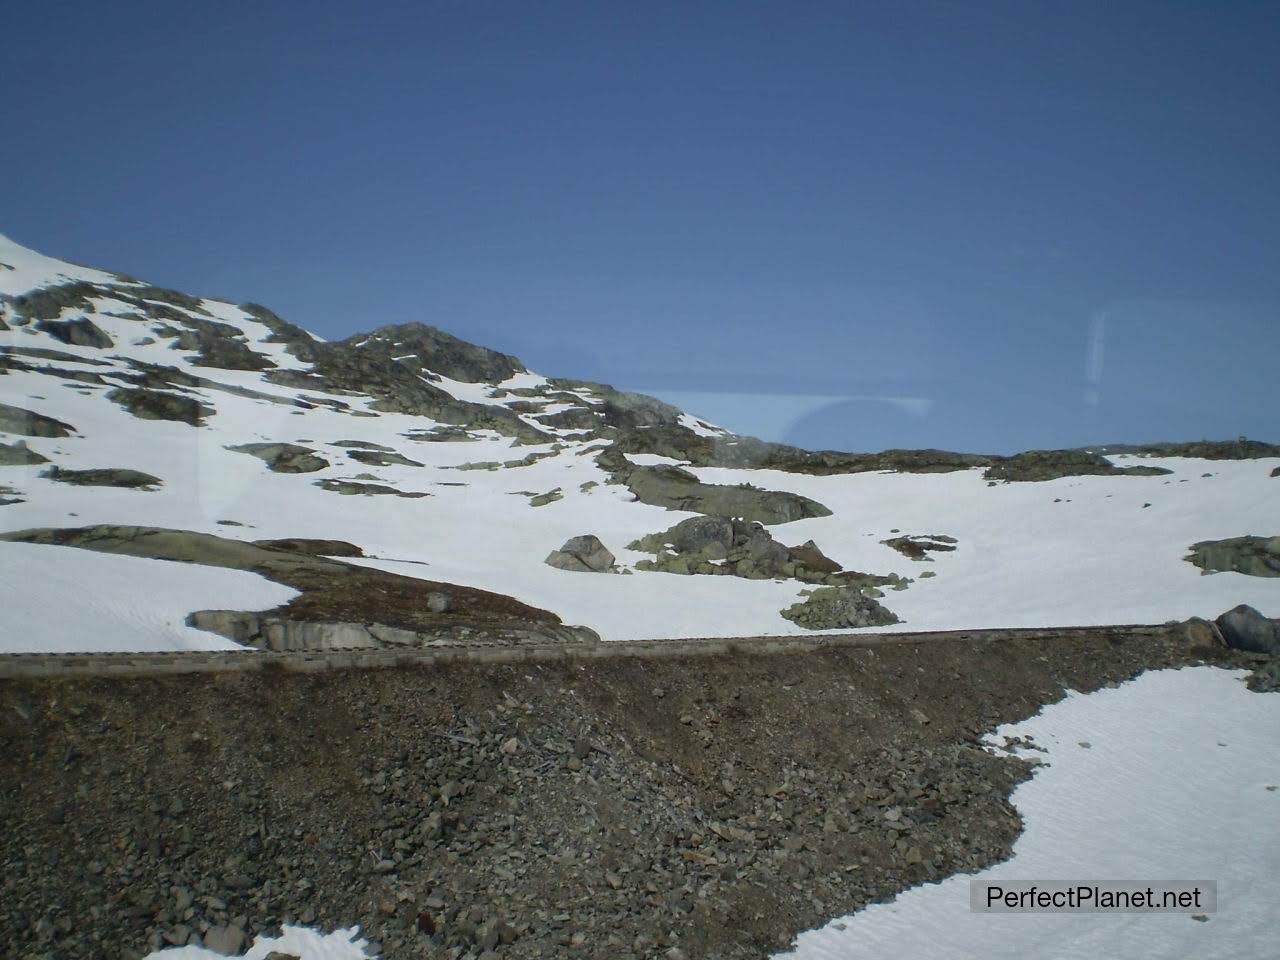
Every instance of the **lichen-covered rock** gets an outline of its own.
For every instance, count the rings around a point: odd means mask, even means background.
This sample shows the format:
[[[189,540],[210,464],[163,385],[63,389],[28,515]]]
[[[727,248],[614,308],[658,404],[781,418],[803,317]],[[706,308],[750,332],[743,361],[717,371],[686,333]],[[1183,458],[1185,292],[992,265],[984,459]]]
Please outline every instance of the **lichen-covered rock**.
[[[227,449],[252,455],[264,461],[272,471],[282,473],[305,473],[314,472],[329,467],[329,462],[309,448],[297,444],[287,443],[250,443],[227,447]]]
[[[950,552],[956,549],[956,538],[945,535],[905,535],[880,541],[915,561],[932,562],[927,552]]]
[[[47,458],[38,453],[27,448],[24,442],[20,441],[13,444],[0,443],[0,466],[33,465],[48,462]]]
[[[431,493],[416,491],[401,491],[388,485],[366,482],[358,482],[353,480],[328,478],[316,481],[315,485],[327,491],[333,492],[344,495],[387,495],[413,499],[429,497]]]
[[[27,436],[53,438],[69,437],[76,429],[71,425],[27,409],[0,403],[0,431]]]
[[[194,426],[203,426],[205,418],[214,414],[213,408],[193,398],[169,392],[138,388],[116,388],[105,394],[106,399],[118,404],[134,416],[142,419],[178,421]]]
[[[1184,559],[1201,568],[1204,573],[1235,572],[1257,577],[1280,577],[1280,537],[1244,536],[1210,541],[1202,541],[1192,545],[1190,554]]]
[[[783,523],[805,518],[829,516],[832,512],[823,505],[809,498],[789,492],[764,490],[748,485],[729,486],[703,483],[692,473],[675,466],[633,466],[626,474],[624,482],[640,502],[672,509],[773,524]]]
[[[792,560],[813,571],[824,574],[833,574],[839,572],[842,568],[840,564],[828,558],[819,548],[812,539],[799,546],[790,548],[790,556]]]
[[[58,482],[84,486],[106,486],[133,489],[150,490],[160,486],[163,482],[159,478],[141,471],[121,468],[105,468],[70,470],[62,469],[55,466],[41,473],[42,477]]]
[[[1165,475],[1173,472],[1164,468],[1141,465],[1128,467],[1118,467],[1101,454],[1082,450],[1050,450],[1046,451],[1029,451],[999,460],[987,468],[983,475],[987,480],[1011,482],[1038,482],[1069,476],[1107,476],[1122,475],[1145,476]]]
[[[558,569],[579,572],[604,573],[612,571],[615,564],[615,557],[595,535],[582,535],[570,539],[558,550],[552,551],[543,562]]]
[[[352,459],[368,465],[379,466],[401,465],[405,466],[422,467],[423,464],[402,455],[394,451],[366,449],[353,449],[348,452],[348,456]]]
[[[64,321],[54,320],[40,320],[35,325],[36,329],[48,334],[64,344],[101,349],[109,348],[115,344],[107,333],[86,317],[80,317]]]
[[[811,592],[805,600],[780,612],[783,617],[807,629],[816,630],[851,628],[886,625],[899,622],[899,618],[873,598],[866,595],[857,587],[822,587]]]

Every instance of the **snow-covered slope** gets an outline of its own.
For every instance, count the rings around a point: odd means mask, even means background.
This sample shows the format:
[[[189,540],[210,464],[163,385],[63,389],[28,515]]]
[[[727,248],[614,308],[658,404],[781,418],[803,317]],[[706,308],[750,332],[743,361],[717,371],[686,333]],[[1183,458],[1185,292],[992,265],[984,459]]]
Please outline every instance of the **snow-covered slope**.
[[[640,502],[602,452],[614,448],[626,464],[680,463],[686,447],[734,452],[741,440],[672,408],[587,383],[547,380],[510,358],[413,324],[327,345],[260,308],[192,297],[44,257],[0,237],[0,403],[19,410],[0,423],[10,461],[24,459],[19,442],[46,462],[0,465],[0,531],[128,523],[197,531],[240,539],[303,537],[347,540],[364,548],[370,567],[507,594],[613,639],[803,633],[780,614],[807,585],[798,581],[637,571],[628,576],[567,572],[542,560],[571,536],[595,534],[627,568],[646,557],[626,545],[696,514]],[[1225,460],[1134,457],[1114,462],[1164,467],[1167,476],[1070,476],[1039,482],[990,483],[980,467],[935,473],[859,472],[828,475],[685,463],[701,481],[795,492],[826,506],[832,514],[773,525],[769,532],[788,545],[810,540],[848,569],[913,578],[905,590],[887,592],[883,602],[910,629],[1165,621],[1194,614],[1212,616],[1241,601],[1280,616],[1280,579],[1230,573],[1205,576],[1183,559],[1190,543],[1211,538],[1280,533],[1280,479],[1270,477],[1280,458]],[[268,609],[293,593],[250,574],[3,543],[4,649],[177,649],[227,645],[182,625],[183,608]],[[260,457],[228,448],[253,443],[291,443],[314,453],[325,465],[305,473],[274,472]],[[150,489],[74,485],[47,473],[62,470],[138,470],[160,481]],[[915,562],[880,541],[899,535],[944,534],[957,538],[956,550]],[[22,419],[22,410],[66,424],[70,430]],[[344,495],[333,488],[368,483],[372,493]]]
[[[1018,751],[1046,763],[1011,798],[1026,825],[1012,858],[978,874],[962,874],[911,889],[894,899],[800,936],[796,949],[784,955],[799,960],[870,960],[887,957],[931,957],[940,960],[1117,957],[1142,960],[1185,957],[1258,960],[1275,956],[1275,903],[1280,855],[1280,781],[1275,759],[1280,753],[1280,705],[1275,697],[1246,691],[1241,673],[1200,667],[1148,673],[1118,688],[1071,696],[1024,722],[1001,727],[990,741],[1023,738],[1045,752]],[[1117,913],[998,914],[970,912],[971,881],[1008,890],[1081,885],[1123,890],[1190,887],[1208,880],[1217,884],[1216,912],[1171,914]],[[1214,706],[1188,717],[1188,704]]]

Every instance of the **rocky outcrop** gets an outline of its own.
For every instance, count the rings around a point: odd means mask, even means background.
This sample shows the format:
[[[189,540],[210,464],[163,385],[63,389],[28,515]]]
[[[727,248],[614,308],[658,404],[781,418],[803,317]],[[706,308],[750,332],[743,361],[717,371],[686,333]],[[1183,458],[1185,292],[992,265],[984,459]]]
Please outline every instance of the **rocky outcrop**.
[[[880,604],[875,598],[866,595],[857,587],[822,587],[808,593],[805,600],[780,612],[783,617],[807,629],[822,630],[888,625],[899,622],[899,618]]]
[[[990,481],[1017,482],[1032,482],[1049,480],[1069,476],[1112,476],[1121,475],[1144,476],[1166,475],[1172,472],[1168,469],[1150,466],[1118,467],[1101,454],[1079,450],[1052,450],[1048,451],[1030,451],[1000,460],[987,468],[983,476]]]
[[[0,403],[0,431],[19,435],[50,438],[58,438],[70,436],[76,429],[71,425],[24,408]]]
[[[894,575],[880,576],[843,571],[840,565],[824,555],[812,540],[794,549],[777,542],[762,523],[724,517],[706,516],[690,518],[664,531],[641,538],[628,545],[629,549],[655,554],[655,559],[638,561],[634,569],[686,575],[731,575],[755,580],[792,578],[808,583],[838,586],[854,585],[862,587],[898,586],[907,582]]]
[[[1241,604],[1218,617],[1215,622],[1226,645],[1231,648],[1249,652],[1275,655],[1280,653],[1280,622],[1267,618],[1251,606]]]
[[[48,462],[47,458],[36,452],[29,449],[24,442],[19,441],[13,444],[0,443],[0,466],[33,465]]]
[[[43,477],[58,482],[83,486],[105,486],[132,489],[153,490],[162,485],[161,479],[137,470],[119,468],[81,469],[68,470],[54,466],[39,474]]]
[[[1190,554],[1184,559],[1201,568],[1205,574],[1232,571],[1252,576],[1267,577],[1280,577],[1280,537],[1245,536],[1220,540],[1202,541],[1192,545]]]
[[[566,541],[559,550],[552,551],[543,562],[558,569],[577,572],[600,573],[610,573],[615,567],[615,557],[595,535],[581,535]]]
[[[81,317],[66,321],[52,320],[40,320],[35,325],[35,329],[48,334],[64,344],[101,349],[111,348],[114,344],[110,336],[87,317]]]
[[[287,443],[251,443],[227,447],[228,450],[245,453],[256,457],[264,461],[273,472],[293,474],[315,472],[326,468],[330,465],[328,461],[309,448],[297,444]]]
[[[364,557],[363,549],[346,541],[323,539],[294,538],[270,539],[253,541],[254,545],[268,549],[281,550],[315,556],[338,557]]]
[[[527,370],[517,358],[464,341],[436,328],[418,322],[381,327],[368,334],[362,334],[346,339],[343,344],[375,356],[401,364],[421,375],[431,377],[438,375],[465,382],[497,384]]]
[[[388,485],[354,480],[332,478],[316,481],[315,485],[327,491],[345,495],[358,495],[369,496],[380,495],[414,499],[429,497],[431,493],[416,491],[401,491]]]
[[[204,425],[204,420],[215,413],[215,409],[193,398],[169,392],[138,388],[116,388],[105,394],[105,398],[117,404],[139,419],[177,421],[198,427]]]
[[[1164,457],[1180,457],[1213,460],[1241,460],[1280,457],[1280,445],[1241,438],[1227,441],[1212,441],[1206,440],[1182,443],[1160,443],[1135,445],[1115,444],[1089,448],[1095,452],[1109,455],[1118,454],[1129,454]]]
[[[788,492],[764,490],[747,484],[732,486],[703,483],[693,474],[676,466],[638,466],[629,464],[615,474],[641,502],[670,509],[726,517],[732,517],[768,524],[777,524],[805,518],[829,516],[832,512],[820,503],[803,496]]]
[[[829,558],[821,551],[812,539],[797,547],[790,548],[790,558],[801,566],[816,573],[829,575],[840,572],[842,568],[840,564]]]
[[[423,464],[393,451],[362,449],[353,449],[348,452],[348,456],[352,459],[367,465],[380,466],[400,465],[405,466],[422,467]]]
[[[283,642],[335,644],[364,636],[376,646],[411,642],[405,634],[425,637],[450,638],[448,642],[546,642],[551,637],[590,639],[594,634],[585,628],[565,627],[555,614],[490,591],[397,575],[300,550],[261,545],[197,532],[148,527],[103,525],[78,528],[44,528],[0,534],[0,541],[56,545],[116,554],[234,569],[255,573],[299,591],[299,595],[282,607],[263,612],[216,611],[198,614],[206,627],[238,640],[265,635],[269,624]],[[315,541],[295,541],[315,550]],[[448,594],[448,603],[440,603],[440,594]]]
[[[931,562],[928,552],[950,552],[956,549],[957,538],[944,535],[905,535],[884,540],[880,542],[891,547],[914,561]]]

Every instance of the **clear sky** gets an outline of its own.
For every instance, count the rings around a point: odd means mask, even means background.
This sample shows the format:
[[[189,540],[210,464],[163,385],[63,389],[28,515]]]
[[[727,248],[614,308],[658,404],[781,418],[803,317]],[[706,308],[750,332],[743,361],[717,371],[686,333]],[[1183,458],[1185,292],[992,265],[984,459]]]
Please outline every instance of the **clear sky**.
[[[393,322],[422,321],[521,357],[533,370],[654,392],[735,429],[807,446],[859,450],[927,446],[994,452],[1101,442],[1238,436],[1280,441],[1280,2],[1187,2],[593,3],[56,2],[7,4],[0,73],[0,232],[48,254],[126,271],[189,292],[260,302],[329,339]]]

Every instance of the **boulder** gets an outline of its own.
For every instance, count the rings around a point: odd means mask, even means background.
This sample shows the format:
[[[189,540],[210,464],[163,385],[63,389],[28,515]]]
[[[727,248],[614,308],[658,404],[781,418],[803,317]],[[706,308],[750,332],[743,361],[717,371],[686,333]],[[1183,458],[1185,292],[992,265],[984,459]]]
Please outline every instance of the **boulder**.
[[[558,550],[552,551],[544,562],[558,569],[580,572],[607,573],[614,567],[615,557],[595,535],[582,535],[570,539]]]
[[[205,418],[215,413],[213,408],[190,397],[164,391],[146,389],[116,388],[105,394],[106,399],[118,404],[134,416],[142,419],[178,421],[194,426],[202,426]]]
[[[1249,652],[1268,654],[1280,654],[1280,625],[1275,621],[1264,616],[1257,610],[1247,605],[1241,604],[1218,617],[1215,623],[1228,647]]]
[[[12,445],[0,443],[0,466],[31,465],[47,462],[47,458],[38,453],[27,448],[25,442],[19,441]]]
[[[57,438],[70,436],[76,428],[68,424],[23,408],[0,403],[0,432],[4,432],[36,437]]]
[[[1205,573],[1232,572],[1261,577],[1280,577],[1280,537],[1244,536],[1210,541],[1202,541],[1192,545],[1192,553],[1183,558],[1202,569]]]
[[[250,443],[227,447],[228,450],[250,454],[264,461],[272,471],[284,473],[301,473],[314,472],[328,467],[330,463],[310,449],[300,445],[288,443]]]
[[[769,524],[783,523],[805,518],[829,516],[832,512],[821,504],[806,497],[789,492],[764,490],[747,485],[730,486],[703,483],[692,473],[675,466],[635,466],[627,469],[625,482],[638,501],[652,505],[721,517],[732,517]]]
[[[114,345],[109,335],[87,318],[82,317],[67,321],[41,320],[34,325],[36,329],[48,334],[64,344],[102,349],[108,348]]]
[[[825,574],[831,574],[840,572],[842,568],[840,564],[825,556],[812,539],[799,546],[790,548],[790,558],[810,570]]]
[[[1221,633],[1215,624],[1198,617],[1193,617],[1175,626],[1177,634],[1193,648],[1207,652],[1224,647],[1225,643]]]
[[[106,486],[133,489],[153,490],[162,484],[161,479],[141,471],[122,468],[109,468],[74,470],[67,470],[53,466],[39,474],[43,477],[58,482],[84,486]]]
[[[857,587],[833,586],[813,590],[805,600],[780,612],[783,617],[807,629],[820,630],[851,628],[885,625],[899,622],[899,618],[873,598],[866,595]]]

